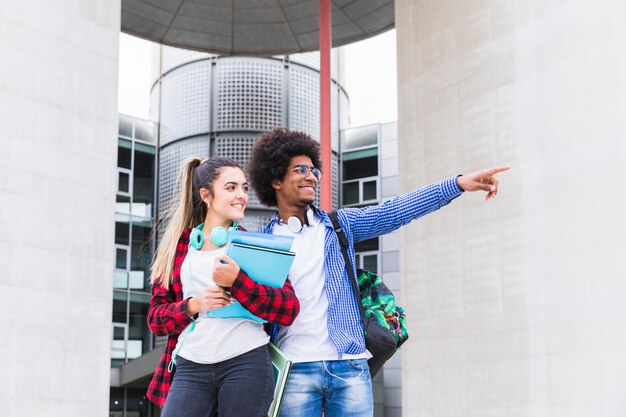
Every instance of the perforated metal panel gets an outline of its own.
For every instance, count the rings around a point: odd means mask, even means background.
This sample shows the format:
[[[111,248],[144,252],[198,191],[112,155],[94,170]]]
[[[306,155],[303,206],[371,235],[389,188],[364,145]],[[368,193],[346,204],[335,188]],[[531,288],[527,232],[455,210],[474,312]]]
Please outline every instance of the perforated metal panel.
[[[162,69],[163,73],[166,73],[172,69],[182,64],[198,60],[212,57],[213,55],[206,53],[171,47],[163,46],[161,47],[162,59]]]
[[[150,93],[150,112],[149,110],[151,120],[159,120],[160,114],[159,108],[160,106],[160,83],[157,83],[152,89]]]
[[[216,138],[216,153],[217,155],[229,157],[239,163],[245,169],[249,160],[253,144],[256,139],[256,136],[220,136]]]
[[[331,182],[331,198],[332,200],[331,205],[333,209],[337,209],[340,207],[339,200],[339,157],[334,151],[331,156],[331,160],[333,180]]]
[[[319,141],[319,76],[318,72],[296,65],[291,65],[289,73],[289,128],[299,130],[307,133],[315,139]]]
[[[206,134],[210,129],[211,93],[211,66],[209,61],[200,61],[179,68],[167,74],[162,80],[161,123],[161,145],[165,145],[176,139],[201,134]]]
[[[331,89],[331,149],[338,152],[339,150],[339,124],[338,107],[339,99],[338,92],[338,88],[336,84],[332,82]]]
[[[315,139],[319,141],[320,136],[319,115],[319,108],[320,104],[319,93],[319,73],[309,69],[301,67],[297,65],[292,65],[289,72],[290,80],[289,123],[290,128],[303,131],[309,134]],[[331,87],[331,148],[335,151],[339,151],[339,120],[338,109],[339,95],[337,83],[332,82]]]
[[[313,52],[303,53],[291,55],[289,56],[289,60],[294,63],[299,63],[313,68],[319,71],[320,65],[320,54],[317,50]],[[332,57],[331,60],[332,63]]]
[[[246,168],[254,141],[260,132],[269,130],[274,127],[286,125],[288,111],[290,128],[306,132],[319,141],[319,72],[301,64],[319,68],[319,53],[291,55],[287,65],[281,60],[241,57],[215,57],[216,64],[212,68],[210,60],[184,64],[192,60],[205,58],[209,55],[175,48],[164,48],[164,69],[182,65],[163,76],[161,107],[161,163],[159,203],[160,214],[172,197],[176,178],[180,165],[185,158],[192,155],[207,156],[210,148],[208,139],[209,135],[217,135],[214,145],[215,154],[231,157]],[[338,166],[339,130],[342,124],[348,122],[348,102],[346,96],[333,80],[331,95],[331,140],[333,151],[330,167],[325,167],[325,174],[338,178]],[[332,205],[335,209],[339,204],[339,187],[336,180],[332,180]],[[249,205],[252,211],[266,209],[251,191]],[[158,87],[152,91],[153,109],[158,110]],[[333,69],[338,68],[337,51],[332,51]],[[193,137],[176,143],[171,142],[189,136]],[[209,118],[213,111],[213,127]],[[196,139],[195,135],[202,135],[203,139]],[[289,77],[288,83],[284,79],[285,75]],[[319,194],[315,200],[319,205]]]
[[[258,131],[265,131],[277,126],[284,125],[283,111],[283,76],[284,70],[281,63],[267,59],[243,58],[220,58],[217,63],[217,107],[215,116],[217,131],[247,130]]]
[[[247,173],[247,165],[251,155],[251,152],[256,136],[221,136],[216,139],[216,155],[229,157],[241,165],[245,172]],[[254,191],[250,187],[249,194],[249,198],[248,207],[264,207],[259,201]]]
[[[256,231],[261,227],[266,225],[269,221],[272,216],[273,216],[274,210],[269,211],[266,213],[261,213],[257,211],[253,211],[247,208],[245,218],[240,223],[249,231]]]
[[[159,198],[158,200],[159,208],[160,217],[169,206],[176,192],[176,180],[183,163],[188,157],[195,156],[205,158],[209,156],[209,138],[206,136],[186,140],[174,143],[168,146],[161,148],[160,153],[159,176]]]

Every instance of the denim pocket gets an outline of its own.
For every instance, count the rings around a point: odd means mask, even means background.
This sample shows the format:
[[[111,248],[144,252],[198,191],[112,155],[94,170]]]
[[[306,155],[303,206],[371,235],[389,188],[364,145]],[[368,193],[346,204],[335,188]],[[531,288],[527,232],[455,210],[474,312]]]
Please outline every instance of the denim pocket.
[[[371,379],[369,368],[367,363],[367,359],[349,359],[344,362],[347,362],[347,366],[345,366],[346,372],[349,368],[350,370],[348,375],[348,379],[367,381]]]
[[[348,363],[355,369],[362,371],[363,371],[368,368],[367,359],[347,359]]]

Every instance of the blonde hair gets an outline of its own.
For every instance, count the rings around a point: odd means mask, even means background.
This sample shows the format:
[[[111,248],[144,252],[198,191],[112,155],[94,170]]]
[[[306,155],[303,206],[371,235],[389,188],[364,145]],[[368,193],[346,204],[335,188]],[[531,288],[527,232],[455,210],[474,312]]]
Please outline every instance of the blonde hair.
[[[151,284],[159,283],[168,289],[172,280],[177,246],[181,233],[188,228],[202,222],[202,218],[197,218],[200,210],[194,210],[194,199],[192,186],[193,178],[193,173],[196,167],[200,165],[204,160],[196,157],[191,157],[185,161],[181,170],[178,175],[177,181],[178,195],[175,196],[159,223],[166,223],[166,230],[157,248],[154,260],[151,266]]]
[[[207,207],[200,198],[200,188],[208,189],[210,195],[213,195],[213,183],[220,173],[222,168],[230,166],[242,169],[235,161],[224,157],[213,157],[209,159],[196,157],[190,157],[184,163],[178,175],[176,187],[179,191],[164,214],[155,227],[155,232],[160,224],[166,224],[166,230],[158,246],[151,268],[151,285],[159,283],[168,290],[173,279],[173,274],[178,242],[183,231],[204,222],[207,212]]]

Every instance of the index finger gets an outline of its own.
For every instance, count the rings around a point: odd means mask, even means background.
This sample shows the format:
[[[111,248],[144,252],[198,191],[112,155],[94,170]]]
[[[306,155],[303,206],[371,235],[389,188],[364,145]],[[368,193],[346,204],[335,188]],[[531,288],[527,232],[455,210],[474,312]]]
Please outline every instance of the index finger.
[[[512,168],[510,167],[512,166],[502,166],[504,167],[493,168],[486,170],[485,169],[485,174],[488,175],[494,175],[500,172],[506,171]]]

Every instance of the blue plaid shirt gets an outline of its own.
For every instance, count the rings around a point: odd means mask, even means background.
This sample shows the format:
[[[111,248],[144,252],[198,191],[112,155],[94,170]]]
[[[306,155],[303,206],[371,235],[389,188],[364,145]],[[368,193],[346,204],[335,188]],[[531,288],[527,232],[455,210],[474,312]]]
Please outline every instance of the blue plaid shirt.
[[[462,193],[455,176],[388,200],[379,205],[360,208],[345,208],[338,210],[338,219],[349,241],[348,252],[353,269],[355,264],[354,243],[389,233],[409,223],[413,220],[430,213],[448,204]],[[339,360],[345,354],[359,354],[365,352],[365,343],[359,309],[353,292],[339,242],[328,215],[324,211],[312,206],[314,211],[322,220],[326,227],[324,253],[325,289],[328,300],[328,328],[329,336],[337,348]],[[277,212],[265,227],[258,231],[262,233],[271,234],[278,219]],[[273,341],[278,333],[278,325],[273,325],[268,329]]]

